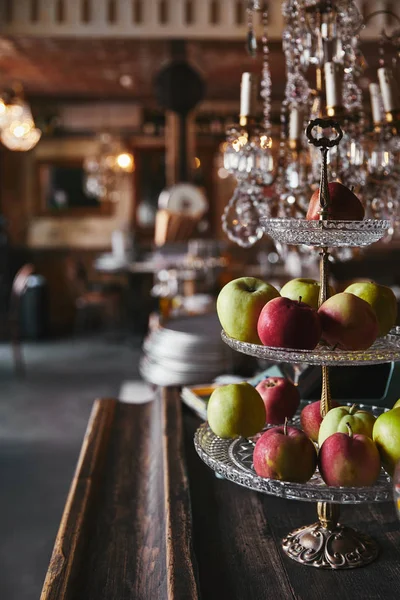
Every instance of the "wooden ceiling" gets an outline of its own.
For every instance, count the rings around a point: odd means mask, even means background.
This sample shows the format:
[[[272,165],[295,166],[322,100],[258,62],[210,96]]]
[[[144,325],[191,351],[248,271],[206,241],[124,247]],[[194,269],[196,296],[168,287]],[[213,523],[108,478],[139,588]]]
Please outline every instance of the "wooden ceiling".
[[[123,98],[147,101],[153,99],[153,80],[158,71],[171,58],[171,47],[169,41],[154,41],[110,39],[77,39],[18,37],[6,37],[0,41],[0,86],[8,86],[15,81],[20,81],[29,97],[72,99],[110,99]],[[186,54],[189,61],[205,78],[207,99],[231,100],[237,97],[242,72],[248,70],[261,71],[260,58],[252,59],[246,53],[243,42],[191,41],[186,43]],[[284,60],[279,43],[274,43],[271,49],[272,55],[271,66],[275,94],[282,95],[284,87]]]
[[[9,86],[16,81],[21,82],[28,97],[36,99],[78,100],[89,99],[103,100],[112,99],[130,99],[148,103],[154,102],[153,82],[158,70],[171,59],[171,41],[158,41],[125,39],[83,39],[10,36],[0,38],[0,88]],[[241,72],[248,70],[261,71],[261,57],[253,59],[246,53],[243,41],[197,41],[186,42],[186,55],[192,65],[198,69],[205,79],[207,100],[238,100]],[[273,42],[270,46],[270,63],[273,86],[272,95],[276,103],[282,100],[285,84],[285,64],[280,42]],[[362,48],[372,70],[376,70],[377,56],[377,44],[367,41]]]

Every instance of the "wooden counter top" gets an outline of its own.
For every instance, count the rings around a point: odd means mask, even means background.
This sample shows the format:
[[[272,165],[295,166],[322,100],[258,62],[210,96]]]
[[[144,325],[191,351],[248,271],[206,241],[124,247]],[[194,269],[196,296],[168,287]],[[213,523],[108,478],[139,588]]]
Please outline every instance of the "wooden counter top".
[[[182,408],[178,390],[166,387],[151,403],[131,405],[109,400],[96,401],[93,410],[42,592],[41,600],[253,600],[321,600],[380,600],[400,599],[400,522],[396,516],[393,503],[345,507],[342,512],[343,521],[373,536],[380,545],[380,556],[373,564],[359,569],[332,572],[299,565],[285,556],[280,548],[281,538],[292,529],[316,520],[315,505],[265,496],[220,479],[200,460],[193,447],[193,435],[200,422],[186,407]]]

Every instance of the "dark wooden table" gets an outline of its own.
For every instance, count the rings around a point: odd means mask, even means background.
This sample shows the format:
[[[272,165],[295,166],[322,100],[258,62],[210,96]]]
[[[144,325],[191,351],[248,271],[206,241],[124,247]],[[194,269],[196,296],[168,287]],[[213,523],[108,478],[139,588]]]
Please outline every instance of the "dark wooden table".
[[[338,600],[392,600],[400,598],[400,523],[396,516],[393,503],[343,508],[342,520],[373,536],[380,544],[380,556],[375,562],[363,568],[332,572],[299,565],[285,556],[280,547],[280,540],[290,529],[316,521],[315,505],[265,496],[220,479],[198,458],[193,446],[193,434],[201,421],[181,404],[178,389],[163,389],[155,401],[145,404],[129,405],[110,400],[100,400],[95,403],[42,592],[41,600],[252,600]]]

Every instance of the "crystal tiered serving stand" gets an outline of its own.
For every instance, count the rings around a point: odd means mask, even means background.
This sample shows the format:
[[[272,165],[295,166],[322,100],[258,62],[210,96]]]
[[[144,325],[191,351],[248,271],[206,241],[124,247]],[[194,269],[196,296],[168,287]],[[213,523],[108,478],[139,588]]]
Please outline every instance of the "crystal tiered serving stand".
[[[392,501],[392,481],[383,469],[377,482],[371,487],[335,487],[326,485],[317,471],[307,483],[302,484],[263,478],[256,475],[252,462],[255,439],[221,439],[212,432],[206,422],[196,432],[194,441],[196,450],[203,461],[220,475],[246,488],[288,499],[317,502],[318,521],[290,532],[282,541],[283,550],[292,559],[302,564],[324,569],[347,569],[365,565],[373,561],[379,552],[376,542],[366,535],[339,523],[340,505]],[[321,211],[319,220],[313,221],[294,219],[262,219],[264,231],[276,241],[294,245],[299,244],[320,248],[320,289],[319,306],[328,298],[328,279],[329,247],[366,246],[381,239],[390,225],[388,221],[374,220],[352,221],[334,221],[328,219],[329,195],[326,170],[326,158],[329,147],[338,144],[342,136],[339,124],[332,121],[317,119],[309,124],[307,131],[310,142],[320,147],[322,152],[322,162],[320,192]],[[221,337],[230,347],[242,353],[276,362],[305,363],[322,366],[321,416],[325,416],[331,407],[331,398],[329,384],[329,366],[337,365],[346,366],[369,365],[400,360],[400,328],[395,328],[386,336],[379,339],[366,351],[343,351],[321,344],[314,350],[298,350],[270,347],[241,342],[233,339],[223,332]],[[312,129],[317,126],[335,129],[338,134],[334,140],[323,137],[317,140],[312,135]],[[376,417],[385,409],[374,407],[367,407]],[[299,424],[299,412],[294,419],[294,425]]]

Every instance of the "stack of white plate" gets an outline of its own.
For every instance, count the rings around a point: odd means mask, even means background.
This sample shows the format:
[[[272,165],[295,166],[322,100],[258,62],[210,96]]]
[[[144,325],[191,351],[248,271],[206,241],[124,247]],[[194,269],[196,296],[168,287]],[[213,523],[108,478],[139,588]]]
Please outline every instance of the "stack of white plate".
[[[233,353],[222,341],[220,335],[221,327],[216,314],[210,314],[178,317],[169,321],[165,324],[151,333],[146,339],[143,346],[143,355],[140,362],[140,370],[142,377],[147,381],[159,386],[181,385],[210,382],[218,375],[231,371]]]

